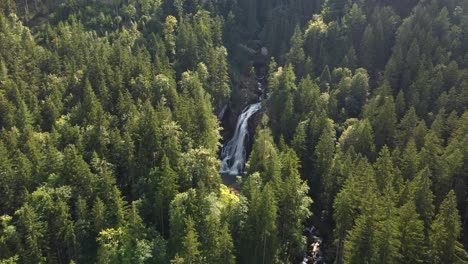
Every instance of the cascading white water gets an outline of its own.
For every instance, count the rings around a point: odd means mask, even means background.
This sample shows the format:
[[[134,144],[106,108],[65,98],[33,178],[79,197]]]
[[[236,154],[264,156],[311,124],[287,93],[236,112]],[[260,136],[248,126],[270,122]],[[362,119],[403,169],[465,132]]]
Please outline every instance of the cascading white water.
[[[236,128],[233,137],[229,141],[223,148],[221,152],[221,158],[222,162],[221,173],[226,175],[235,176],[239,175],[243,172],[247,156],[246,141],[249,135],[248,130],[248,119],[261,109],[261,102],[257,102],[246,107],[239,116],[237,120]],[[262,89],[262,86],[259,82],[259,89]]]

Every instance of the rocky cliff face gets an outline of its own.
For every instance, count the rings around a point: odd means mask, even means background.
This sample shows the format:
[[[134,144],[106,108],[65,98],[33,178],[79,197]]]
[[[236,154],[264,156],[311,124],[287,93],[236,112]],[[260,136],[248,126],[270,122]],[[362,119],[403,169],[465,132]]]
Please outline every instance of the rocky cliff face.
[[[227,143],[232,137],[235,131],[237,120],[243,110],[249,105],[261,101],[265,96],[267,86],[263,77],[267,75],[269,60],[269,53],[267,48],[262,46],[260,43],[250,43],[249,45],[239,44],[247,53],[248,61],[241,69],[237,76],[232,78],[233,85],[232,90],[231,99],[224,113],[221,122],[223,129],[221,132],[223,145]],[[248,122],[248,130],[250,137],[250,143],[251,143],[257,126],[261,120],[262,109],[251,117]],[[258,84],[260,78],[264,89],[260,90]],[[247,144],[247,153],[249,153],[251,145],[252,144]]]
[[[222,121],[223,130],[221,134],[223,138],[223,142],[231,138],[234,129],[238,118],[244,108],[248,105],[259,101],[259,98],[263,97],[263,92],[258,87],[258,81],[255,76],[265,76],[266,72],[265,71],[266,67],[261,63],[256,63],[252,61],[240,76],[233,89],[231,100],[227,108]],[[259,121],[258,116],[262,116],[258,112],[249,123],[249,131],[251,135],[255,132],[255,128]],[[255,69],[255,74],[250,70],[253,68]],[[263,83],[264,91],[267,86]]]
[[[226,110],[224,117],[222,121],[223,130],[221,133],[224,141],[232,137],[232,134],[235,127],[237,121],[237,117],[241,114],[242,110],[249,104],[256,102],[258,97],[256,93],[257,85],[255,79],[251,77],[246,74],[242,74],[239,79],[232,92],[231,100]]]

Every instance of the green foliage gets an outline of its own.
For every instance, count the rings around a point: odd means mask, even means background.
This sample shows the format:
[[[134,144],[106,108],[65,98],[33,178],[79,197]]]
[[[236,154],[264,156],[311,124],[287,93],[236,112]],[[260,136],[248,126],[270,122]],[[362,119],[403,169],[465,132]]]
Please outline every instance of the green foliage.
[[[416,206],[415,208],[414,202],[410,201],[399,208],[398,223],[397,221],[399,235],[398,236],[400,241],[399,256],[399,263],[422,263],[424,258],[423,252],[425,251],[424,242],[424,228],[423,221],[419,220],[419,215],[416,211]]]
[[[176,47],[174,31],[175,27],[176,26],[178,21],[177,20],[174,16],[167,16],[164,25],[164,38],[166,43],[166,47],[169,54],[175,55],[175,45]]]
[[[295,29],[295,30],[290,42],[291,48],[287,54],[286,55],[286,63],[288,64],[292,64],[296,70],[296,75],[301,76],[303,76],[304,72],[307,69],[304,69],[305,57],[304,51],[302,47],[303,45],[302,32],[298,25]]]
[[[412,1],[335,0],[313,1],[222,0],[54,1],[22,1],[0,0],[0,263],[297,263],[310,249],[303,233],[305,223],[318,227],[323,237],[326,263],[466,263],[466,221],[468,169],[468,55],[468,1]],[[223,121],[223,136],[230,135],[240,107],[257,100],[253,73],[265,75],[262,109],[263,119],[253,117],[249,122],[248,161],[246,172],[233,186],[223,186],[219,174],[220,123],[216,117],[225,106],[229,106]]]
[[[395,104],[393,98],[390,94],[390,90],[388,84],[384,83],[383,87],[380,87],[378,93],[372,100],[368,102],[364,108],[364,116],[369,119],[373,128],[375,135],[375,140],[376,148],[379,149],[386,145],[390,147],[394,146],[394,143],[396,131],[396,126],[397,120],[396,115]]]
[[[182,186],[186,189],[191,187],[195,187],[204,189],[208,192],[217,191],[220,183],[220,178],[218,175],[220,161],[211,155],[210,151],[203,149],[192,149],[181,157],[180,164],[180,175]]]
[[[228,70],[227,58],[228,54],[226,48],[221,46],[216,48],[210,52],[209,57],[207,61],[208,77],[206,79],[207,84],[205,89],[211,96],[214,111],[218,113],[222,110],[223,106],[228,102],[231,91]]]
[[[20,254],[22,262],[27,263],[45,263],[47,259],[44,254],[47,249],[47,246],[44,242],[45,237],[46,233],[46,224],[40,218],[35,210],[29,204],[25,204],[15,213],[18,217],[17,224],[19,233],[22,238],[22,244]]]
[[[341,150],[341,151],[345,152],[352,148],[355,151],[360,154],[365,155],[369,158],[373,157],[375,153],[374,134],[371,126],[369,120],[365,119],[354,124],[349,126],[343,133],[340,138],[338,142],[338,146]]]
[[[162,167],[158,172],[157,189],[154,202],[155,206],[155,222],[159,223],[161,232],[163,236],[166,235],[168,224],[169,207],[170,203],[178,193],[179,186],[178,185],[178,180],[176,172],[170,167],[169,160],[165,155],[162,161]]]
[[[416,206],[416,210],[420,216],[427,228],[428,227],[432,218],[434,211],[433,198],[434,200],[433,194],[431,190],[431,176],[430,172],[426,166],[424,169],[420,171],[412,182],[413,193]]]
[[[461,250],[456,247],[461,247],[457,241],[461,230],[460,225],[460,217],[456,208],[456,203],[454,191],[450,191],[440,206],[439,212],[436,216],[431,226],[430,239],[431,252],[435,263],[443,262],[445,258],[448,261],[455,262],[459,259],[456,254]]]
[[[187,220],[186,227],[186,234],[183,240],[181,249],[180,256],[184,261],[184,263],[191,264],[197,263],[201,262],[199,249],[200,245],[198,239],[198,235],[195,229],[193,220],[189,217]]]
[[[281,167],[282,182],[279,190],[277,190],[279,213],[277,222],[278,224],[278,234],[280,238],[279,242],[282,246],[280,249],[280,259],[286,262],[291,262],[295,256],[299,256],[301,252],[305,250],[304,246],[307,238],[302,236],[303,225],[307,218],[311,216],[309,208],[312,203],[312,199],[308,195],[309,188],[306,182],[301,180],[299,172],[300,167],[298,157],[292,149],[288,148],[281,153]]]
[[[243,243],[241,250],[241,261],[249,263],[266,262],[266,263],[274,261],[278,253],[277,230],[276,220],[278,211],[273,191],[272,183],[268,183],[263,189],[256,189],[260,186],[253,186],[253,189],[250,194],[250,202],[249,209],[244,229],[241,235],[241,239]],[[255,178],[252,174],[250,177]]]
[[[252,151],[250,155],[249,161],[247,165],[247,173],[252,174],[256,172],[260,173],[261,176],[264,181],[265,182],[272,179],[278,179],[280,176],[280,166],[279,159],[280,159],[278,151],[272,137],[271,132],[268,128],[264,128],[258,130],[256,134],[256,139],[252,147]],[[264,121],[265,123],[267,119],[265,115]]]
[[[269,113],[272,130],[274,135],[279,138],[280,133],[288,140],[292,139],[293,129],[296,125],[296,123],[293,111],[293,94],[297,88],[295,82],[296,78],[292,64],[288,66],[284,69],[280,67],[277,72],[273,73],[271,91],[272,89],[272,94],[268,101],[269,105],[270,113]]]

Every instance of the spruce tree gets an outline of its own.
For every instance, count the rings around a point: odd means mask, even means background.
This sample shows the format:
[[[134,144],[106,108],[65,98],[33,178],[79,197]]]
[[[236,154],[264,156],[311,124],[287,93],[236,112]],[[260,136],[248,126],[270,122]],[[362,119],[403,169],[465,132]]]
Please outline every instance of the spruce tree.
[[[458,260],[457,254],[460,250],[463,251],[462,247],[458,241],[461,232],[460,217],[456,205],[456,200],[455,193],[451,190],[441,204],[439,208],[439,211],[432,223],[429,237],[430,241],[430,253],[433,263],[442,263],[446,261],[454,263]]]
[[[202,262],[200,251],[200,244],[198,240],[198,234],[195,228],[195,224],[192,218],[189,216],[186,221],[186,233],[183,239],[182,243],[182,247],[180,251],[180,257],[184,259],[184,263],[190,264],[194,264]]]
[[[419,215],[416,211],[416,207],[413,201],[411,200],[398,209],[398,218],[397,222],[398,232],[398,237],[400,241],[400,246],[398,250],[399,255],[398,262],[401,263],[422,263],[424,259],[425,245],[424,226],[424,222],[420,220]]]

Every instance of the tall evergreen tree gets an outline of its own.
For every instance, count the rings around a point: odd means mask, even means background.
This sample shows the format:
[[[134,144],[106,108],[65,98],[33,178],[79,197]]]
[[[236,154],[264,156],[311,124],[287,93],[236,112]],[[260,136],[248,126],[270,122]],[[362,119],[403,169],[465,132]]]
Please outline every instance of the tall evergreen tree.
[[[290,262],[296,257],[301,255],[306,238],[302,236],[303,224],[307,218],[311,215],[309,208],[312,201],[307,195],[309,188],[306,182],[301,180],[299,172],[299,162],[297,156],[291,148],[287,148],[281,155],[282,173],[282,179],[281,189],[277,190],[279,212],[277,221],[278,225],[279,244],[283,245],[281,249],[281,258],[286,262]]]
[[[20,251],[21,261],[25,263],[46,263],[47,259],[45,255],[47,248],[43,248],[47,245],[43,242],[45,242],[46,237],[46,225],[40,218],[37,214],[35,210],[30,205],[26,204],[15,213],[18,217],[17,224],[19,233],[22,238],[22,245]]]
[[[434,220],[431,226],[430,239],[432,261],[435,263],[441,263],[445,261],[449,261],[455,263],[460,258],[456,255],[461,251],[464,251],[458,241],[457,241],[461,231],[460,222],[460,217],[456,205],[456,198],[452,189],[448,194],[440,206],[439,211]]]
[[[182,242],[182,247],[180,252],[180,256],[184,261],[184,263],[190,264],[199,263],[203,261],[201,258],[199,249],[200,245],[197,232],[195,229],[195,224],[191,217],[188,217],[186,221],[186,234]]]
[[[409,201],[400,208],[399,209],[399,216],[397,224],[398,226],[398,237],[400,240],[399,255],[398,263],[422,263],[424,259],[423,253],[425,252],[424,239],[424,226],[423,221],[419,219],[419,215],[416,211],[415,205],[413,201]]]

